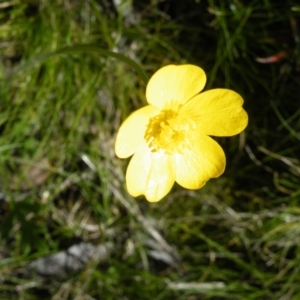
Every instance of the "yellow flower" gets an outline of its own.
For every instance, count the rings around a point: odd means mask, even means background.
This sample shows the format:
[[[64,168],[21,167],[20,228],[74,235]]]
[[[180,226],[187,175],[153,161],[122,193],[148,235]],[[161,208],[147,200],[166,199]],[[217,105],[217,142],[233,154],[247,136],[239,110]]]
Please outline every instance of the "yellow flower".
[[[116,138],[115,149],[116,155],[120,158],[126,158],[133,155],[128,167],[126,175],[126,181],[128,192],[133,196],[145,195],[148,201],[155,202],[164,197],[171,189],[175,181],[180,185],[188,189],[199,189],[211,178],[216,178],[224,172],[226,160],[224,152],[217,142],[208,136],[231,136],[240,133],[247,126],[248,120],[247,113],[242,109],[243,100],[240,95],[233,91],[226,89],[214,89],[198,94],[204,88],[206,81],[206,75],[202,69],[193,65],[168,65],[158,70],[149,80],[146,90],[146,97],[149,104],[133,113],[124,121],[119,130]]]

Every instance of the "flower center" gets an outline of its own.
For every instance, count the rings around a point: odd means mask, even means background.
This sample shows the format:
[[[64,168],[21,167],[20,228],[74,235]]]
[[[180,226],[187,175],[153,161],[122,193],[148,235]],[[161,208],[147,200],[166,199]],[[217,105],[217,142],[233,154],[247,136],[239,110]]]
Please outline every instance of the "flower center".
[[[144,137],[150,147],[152,152],[156,152],[163,149],[165,153],[170,154],[177,152],[181,152],[188,147],[191,142],[190,133],[191,135],[191,129],[195,126],[193,121],[184,117],[179,114],[178,110],[168,109],[164,109],[157,115],[151,118],[150,119]]]

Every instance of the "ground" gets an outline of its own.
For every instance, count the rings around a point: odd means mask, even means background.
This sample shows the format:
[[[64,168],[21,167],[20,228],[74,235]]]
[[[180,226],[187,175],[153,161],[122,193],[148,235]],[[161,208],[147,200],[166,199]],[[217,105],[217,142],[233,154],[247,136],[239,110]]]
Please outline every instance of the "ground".
[[[300,239],[300,101],[300,71],[298,26],[300,10],[299,1],[195,1],[133,1],[17,0],[0,3],[0,274],[0,294],[2,300],[11,299],[202,299],[300,299],[299,243]],[[243,96],[250,123],[243,133],[234,137],[217,139],[226,153],[227,164],[225,173],[219,178],[210,180],[201,190],[190,191],[175,185],[170,194],[157,203],[148,203],[143,197],[133,198],[127,193],[124,177],[128,161],[117,158],[114,152],[115,136],[122,121],[134,110],[146,104],[145,90],[148,79],[158,68],[170,64],[192,63],[203,68],[209,78],[205,90],[219,87],[232,89]]]

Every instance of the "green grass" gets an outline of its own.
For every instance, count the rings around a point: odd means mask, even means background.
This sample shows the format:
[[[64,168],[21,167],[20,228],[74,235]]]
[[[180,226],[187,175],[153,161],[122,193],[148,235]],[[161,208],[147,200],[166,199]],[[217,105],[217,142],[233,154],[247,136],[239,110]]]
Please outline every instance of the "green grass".
[[[110,1],[18,0],[0,2],[0,260],[0,295],[1,299],[212,299],[300,299],[299,243],[300,239],[300,109],[299,91],[300,81],[299,40],[296,29],[300,14],[300,7],[297,1],[205,1],[136,1],[131,17],[120,7],[114,10]],[[132,111],[146,104],[144,93],[147,80],[157,69],[166,64],[187,62],[201,66],[207,72],[208,80],[206,88],[225,87],[235,90],[243,96],[250,121],[245,133],[235,137],[218,139],[228,157],[225,175],[211,181],[200,191],[188,191],[176,185],[160,203],[150,204],[142,197],[134,199],[128,195],[124,182],[124,173],[128,162],[116,158],[114,151],[115,135],[121,123]],[[96,245],[113,244],[108,261],[92,260],[83,270],[61,278],[45,278],[27,269],[30,262],[65,249],[80,242],[88,242]],[[275,63],[264,64],[257,62],[257,58],[266,58],[285,50],[286,58]],[[165,258],[160,261],[155,254]]]

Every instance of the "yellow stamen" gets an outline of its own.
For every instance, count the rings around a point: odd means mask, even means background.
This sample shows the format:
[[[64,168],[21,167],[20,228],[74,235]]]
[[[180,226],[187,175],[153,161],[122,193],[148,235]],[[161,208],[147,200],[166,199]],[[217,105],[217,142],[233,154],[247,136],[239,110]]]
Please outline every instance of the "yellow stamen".
[[[169,109],[168,108],[163,110],[157,115],[151,118],[148,124],[144,137],[152,151],[155,152],[162,150],[167,154],[171,154],[177,152],[182,152],[183,148],[189,147],[190,137],[190,131],[194,126],[194,122],[188,119],[183,117],[178,113],[178,108],[177,110]]]

